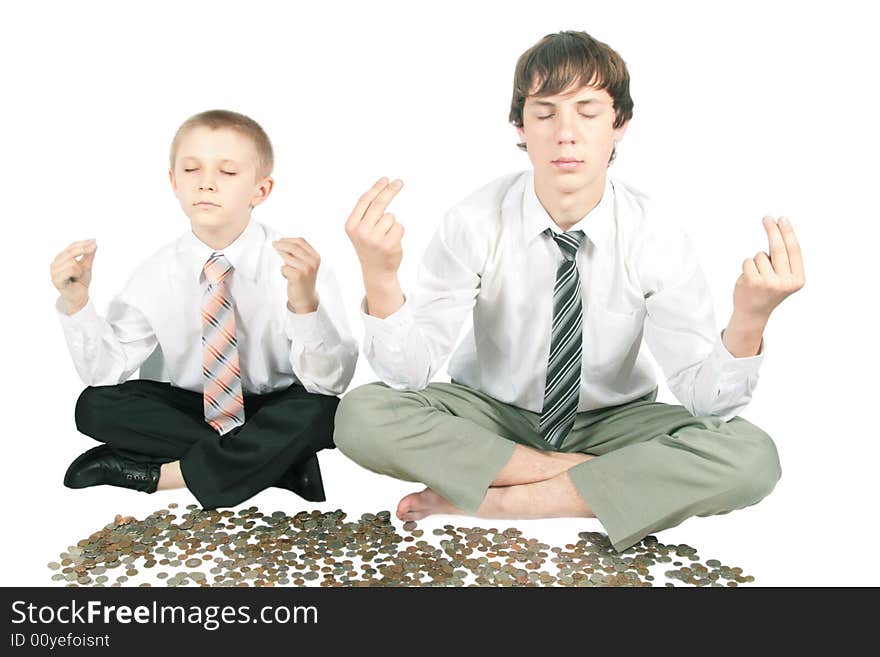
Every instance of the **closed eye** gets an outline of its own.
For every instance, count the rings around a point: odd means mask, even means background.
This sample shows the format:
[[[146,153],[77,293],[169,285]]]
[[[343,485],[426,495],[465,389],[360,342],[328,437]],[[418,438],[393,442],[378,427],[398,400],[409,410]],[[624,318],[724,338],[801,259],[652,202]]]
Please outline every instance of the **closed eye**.
[[[549,115],[540,116],[536,117],[540,120],[545,120],[551,118],[556,115],[552,114],[547,114]],[[592,119],[597,117],[597,115],[587,115],[578,113],[581,117],[588,118]]]
[[[552,119],[556,114],[546,114],[548,115],[538,117],[538,121],[544,121],[548,119]],[[581,115],[579,111],[578,114],[586,119],[595,119],[598,114],[582,114]]]

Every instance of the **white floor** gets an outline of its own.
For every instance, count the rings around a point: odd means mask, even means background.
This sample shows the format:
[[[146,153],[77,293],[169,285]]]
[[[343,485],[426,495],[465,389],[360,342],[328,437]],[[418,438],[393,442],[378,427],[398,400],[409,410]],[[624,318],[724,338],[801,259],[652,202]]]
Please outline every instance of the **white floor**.
[[[668,544],[686,544],[697,549],[701,563],[716,558],[727,566],[739,566],[745,575],[753,575],[756,582],[739,586],[863,585],[879,583],[877,573],[847,569],[853,549],[843,543],[827,522],[810,521],[801,527],[791,519],[782,518],[789,493],[782,482],[775,492],[758,505],[722,516],[691,519],[679,526],[657,534],[659,541]],[[2,542],[4,567],[3,585],[38,586],[66,584],[52,581],[48,561],[60,561],[59,553],[114,520],[115,514],[132,515],[139,519],[174,502],[178,503],[177,515],[196,500],[186,491],[166,491],[151,495],[107,487],[73,491],[60,487],[62,468],[51,473],[45,470],[45,483],[54,494],[28,497],[7,504],[3,514],[8,533]],[[329,511],[342,508],[352,521],[365,512],[393,511],[399,497],[419,487],[367,473],[336,451],[324,453],[322,459],[329,502],[318,504],[303,502],[287,491],[268,489],[241,506],[256,506],[265,514],[280,510],[290,515],[302,510]],[[430,531],[447,523],[459,527],[514,527],[551,546],[577,542],[578,531],[603,531],[598,520],[570,519],[519,521],[489,521],[466,517],[436,516],[421,521],[418,526],[426,531],[422,539],[435,544],[440,540]],[[157,566],[150,571],[137,565],[139,573],[123,585],[128,586],[146,582],[162,585],[153,575],[162,570],[171,573],[188,569]],[[673,565],[659,564],[651,570],[656,587],[672,581],[662,574]],[[118,568],[106,573],[110,584],[126,569]],[[542,569],[553,574],[556,567],[547,560]]]

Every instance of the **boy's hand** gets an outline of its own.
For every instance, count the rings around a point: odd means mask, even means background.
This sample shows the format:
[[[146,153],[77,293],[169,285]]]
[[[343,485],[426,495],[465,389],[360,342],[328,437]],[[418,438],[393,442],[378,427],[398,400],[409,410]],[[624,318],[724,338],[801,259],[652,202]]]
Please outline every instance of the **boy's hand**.
[[[401,242],[404,231],[403,226],[396,222],[394,215],[385,212],[387,206],[404,185],[399,179],[389,183],[387,179],[383,177],[366,192],[360,198],[345,224],[345,230],[354,246],[362,267],[365,281],[391,278],[395,276],[402,260],[402,247]]]
[[[66,305],[68,315],[73,315],[84,307],[88,301],[88,288],[90,284],[94,258],[96,253],[97,245],[94,239],[73,242],[67,248],[57,255],[55,259],[50,265],[50,272],[53,283],[60,293]]]
[[[734,313],[759,323],[763,320],[765,324],[771,313],[785,298],[803,287],[805,278],[800,247],[790,222],[782,217],[779,221],[766,215],[763,222],[768,238],[770,254],[759,252],[754,258],[746,259],[743,264],[743,272],[736,282],[734,293]]]
[[[320,263],[320,256],[304,238],[283,238],[273,242],[273,246],[279,254],[285,263],[281,268],[281,273],[288,281],[288,308],[295,313],[307,313],[316,311],[318,306],[318,300],[316,292],[316,278]]]

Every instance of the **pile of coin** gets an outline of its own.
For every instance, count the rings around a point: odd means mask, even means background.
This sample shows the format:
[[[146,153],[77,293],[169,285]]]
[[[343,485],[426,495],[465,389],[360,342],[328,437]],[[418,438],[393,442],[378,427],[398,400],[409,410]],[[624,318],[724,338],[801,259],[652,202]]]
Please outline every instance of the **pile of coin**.
[[[347,521],[344,511],[303,511],[291,516],[279,510],[266,516],[255,507],[240,510],[206,511],[190,504],[178,519],[175,503],[140,520],[119,515],[111,523],[60,554],[60,562],[49,562],[53,580],[76,586],[131,586],[139,576],[164,586],[532,586],[654,586],[652,571],[671,563],[674,569],[662,571],[680,586],[735,586],[755,580],[737,567],[729,567],[712,558],[701,564],[696,549],[686,545],[665,545],[651,535],[622,553],[615,551],[604,533],[579,532],[578,541],[558,548],[525,536],[517,529],[445,526],[434,530],[435,544],[423,538],[425,532],[413,521],[404,523],[400,532],[391,521],[390,511],[363,514],[358,521]],[[150,581],[141,581],[139,586],[152,586]]]

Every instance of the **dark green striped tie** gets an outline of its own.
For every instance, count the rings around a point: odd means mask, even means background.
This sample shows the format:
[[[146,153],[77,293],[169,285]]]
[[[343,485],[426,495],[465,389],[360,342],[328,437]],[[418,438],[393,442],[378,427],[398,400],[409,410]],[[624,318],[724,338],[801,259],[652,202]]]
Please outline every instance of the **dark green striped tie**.
[[[581,376],[582,342],[582,308],[579,277],[576,265],[575,255],[584,236],[584,231],[572,231],[556,235],[549,227],[546,232],[553,238],[564,256],[564,260],[558,269],[554,289],[554,306],[549,360],[544,395],[544,402],[538,430],[547,442],[558,448],[573,425],[578,405]]]

